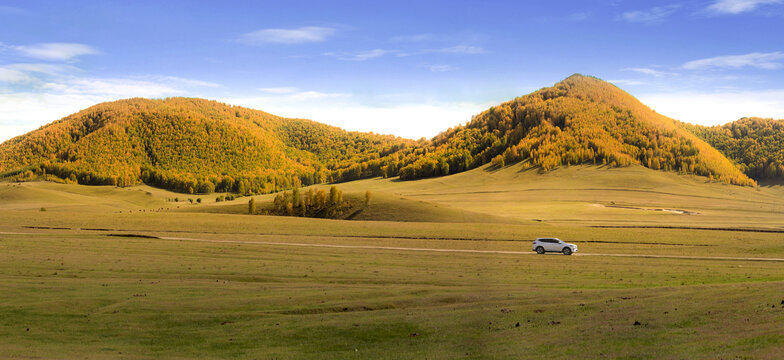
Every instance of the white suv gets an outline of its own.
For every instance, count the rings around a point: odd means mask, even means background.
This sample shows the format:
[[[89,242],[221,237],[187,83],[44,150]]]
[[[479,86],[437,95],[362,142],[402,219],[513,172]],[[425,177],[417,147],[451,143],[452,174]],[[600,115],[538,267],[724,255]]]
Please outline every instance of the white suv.
[[[539,254],[543,254],[546,252],[560,252],[566,255],[570,255],[578,250],[577,246],[573,244],[566,243],[557,238],[537,238],[533,243],[532,250],[537,252]]]

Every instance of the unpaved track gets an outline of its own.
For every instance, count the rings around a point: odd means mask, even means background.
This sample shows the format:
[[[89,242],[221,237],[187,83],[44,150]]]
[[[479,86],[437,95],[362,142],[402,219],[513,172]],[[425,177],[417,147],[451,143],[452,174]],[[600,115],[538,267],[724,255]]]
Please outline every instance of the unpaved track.
[[[495,254],[536,255],[533,251],[482,250],[460,249],[413,248],[409,247],[401,247],[379,246],[326,244],[300,243],[278,242],[255,241],[220,240],[176,237],[160,237],[160,239],[182,241],[188,241],[218,243],[267,245],[276,246],[312,247],[325,248],[356,249],[381,250],[409,251],[430,252],[461,253]],[[784,258],[735,257],[690,256],[666,255],[625,254],[574,253],[574,256],[628,257],[639,258],[663,258],[678,259],[701,260],[755,261],[761,261],[784,262]]]
[[[408,247],[377,246],[303,243],[281,242],[255,241],[221,240],[180,237],[155,237],[158,239],[178,241],[186,241],[216,243],[237,244],[245,244],[279,246],[324,248],[355,249],[406,251],[429,252],[456,253],[497,254],[528,255],[537,255],[532,251],[487,250],[422,248]],[[600,253],[575,253],[574,256],[624,257],[637,258],[661,258],[695,260],[702,260],[749,261],[784,262],[784,258],[739,257],[703,256],[664,255],[646,254],[622,254]],[[43,235],[40,233],[0,232],[0,234],[15,235]]]

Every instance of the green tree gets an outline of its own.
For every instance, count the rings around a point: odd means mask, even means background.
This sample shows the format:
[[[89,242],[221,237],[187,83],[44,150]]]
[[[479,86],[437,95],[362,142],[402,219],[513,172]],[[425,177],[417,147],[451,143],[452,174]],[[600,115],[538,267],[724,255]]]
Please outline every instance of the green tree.
[[[251,214],[251,215],[256,213],[256,208],[255,199],[253,198],[251,198],[248,203],[248,213]]]
[[[335,186],[331,186],[330,188],[329,201],[331,205],[335,205],[339,203],[341,199],[341,197],[340,190]]]

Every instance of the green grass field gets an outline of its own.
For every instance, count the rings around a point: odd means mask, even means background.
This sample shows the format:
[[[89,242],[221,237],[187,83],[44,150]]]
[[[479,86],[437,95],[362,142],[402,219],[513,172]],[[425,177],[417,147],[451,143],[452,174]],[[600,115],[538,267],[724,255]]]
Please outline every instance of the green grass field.
[[[319,358],[333,359],[574,358],[645,358],[777,359],[784,353],[784,191],[778,184],[746,189],[642,168],[608,169],[574,166],[542,175],[517,165],[494,171],[479,169],[449,177],[408,182],[377,178],[338,185],[349,196],[358,199],[369,189],[375,200],[351,221],[246,215],[248,197],[216,204],[214,196],[185,196],[143,186],[125,189],[44,183],[0,184],[0,358],[247,358],[270,359]],[[533,255],[529,243],[537,236],[556,236],[580,246],[577,256]],[[272,195],[255,197],[260,205],[271,201]],[[202,205],[182,201],[202,197]]]

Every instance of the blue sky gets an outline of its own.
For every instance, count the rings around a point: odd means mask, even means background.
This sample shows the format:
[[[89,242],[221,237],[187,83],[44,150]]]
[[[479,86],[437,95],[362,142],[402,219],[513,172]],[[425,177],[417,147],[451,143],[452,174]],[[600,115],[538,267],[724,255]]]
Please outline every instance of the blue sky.
[[[246,1],[4,1],[0,3],[0,142],[97,103],[130,97],[192,96],[251,107],[284,116],[308,118],[353,130],[389,133],[411,138],[430,137],[447,128],[465,122],[485,108],[550,85],[576,72],[591,75],[613,82],[664,115],[692,123],[721,124],[746,116],[784,117],[784,0],[612,1]]]

